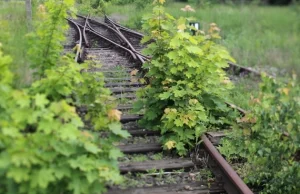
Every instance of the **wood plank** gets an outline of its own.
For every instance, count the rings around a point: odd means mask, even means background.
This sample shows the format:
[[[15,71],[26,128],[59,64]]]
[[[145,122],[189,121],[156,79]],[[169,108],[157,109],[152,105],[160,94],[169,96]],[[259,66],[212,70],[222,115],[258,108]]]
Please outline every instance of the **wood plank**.
[[[194,163],[189,159],[181,158],[177,159],[171,159],[154,161],[136,162],[124,163],[120,163],[119,166],[121,173],[134,172],[145,172],[149,170],[155,169],[160,170],[160,169],[167,170],[173,170],[186,168],[190,168],[194,167]]]
[[[124,94],[120,94],[114,95],[115,98],[120,99],[124,98],[131,99],[135,99],[136,97],[136,95],[131,93],[126,93]]]
[[[126,93],[130,93],[135,92],[139,89],[141,88],[133,87],[135,88],[109,88],[111,92],[115,94]]]
[[[133,105],[131,104],[121,104],[117,106],[117,109],[120,110],[126,110],[134,108],[133,107]]]
[[[116,107],[118,110],[129,110],[133,108],[131,104],[126,105],[125,103],[124,105],[120,105]],[[83,106],[81,107],[76,107],[76,111],[77,109],[78,111],[86,113],[88,109],[86,108],[88,107]]]
[[[162,151],[162,145],[159,143],[149,143],[147,144],[133,144],[118,146],[123,153],[128,154],[146,153],[149,152],[158,152]]]
[[[130,83],[131,79],[130,77],[124,77],[122,78],[105,78],[104,80],[105,82],[112,81],[121,81],[119,82],[125,81],[129,81]]]
[[[207,193],[214,194],[225,193],[222,183],[208,183],[200,181],[199,181],[188,183],[172,184],[160,186],[146,187],[139,188],[121,189],[113,189],[107,191],[106,194],[209,194]]]
[[[140,86],[144,86],[147,84],[143,84],[138,82],[125,82],[120,83],[109,83],[105,84],[105,87],[125,87]]]
[[[132,136],[146,136],[144,135],[149,136],[161,135],[160,134],[160,132],[158,131],[143,129],[135,129],[133,130],[129,129],[128,131],[131,135]]]
[[[221,132],[221,131],[219,132],[209,132],[205,133],[207,134],[209,139],[213,144],[214,145],[216,146],[219,145],[221,139],[226,136],[225,132]]]
[[[121,122],[125,123],[124,122],[134,121],[138,120],[142,118],[142,115],[122,115],[121,118]]]
[[[111,74],[122,73],[127,72],[125,73],[129,73],[133,70],[131,69],[119,69],[121,70],[108,69],[102,70],[100,69],[101,72],[105,74]]]
[[[261,77],[261,73],[255,70],[245,67],[229,62],[228,61],[229,67],[224,70],[230,70],[235,74],[241,76],[250,74],[254,76],[259,78]]]

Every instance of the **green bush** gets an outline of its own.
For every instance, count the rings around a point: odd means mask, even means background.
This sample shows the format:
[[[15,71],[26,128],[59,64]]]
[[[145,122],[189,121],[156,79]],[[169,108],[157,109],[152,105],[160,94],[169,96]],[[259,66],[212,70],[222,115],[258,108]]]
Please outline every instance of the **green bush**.
[[[86,74],[86,69],[90,68],[90,64],[76,64],[73,57],[61,56],[63,38],[67,25],[65,18],[67,10],[72,8],[74,2],[69,0],[61,1],[48,0],[40,16],[40,20],[36,30],[31,36],[36,42],[28,49],[35,52],[36,56],[31,61],[38,76],[30,87],[18,90],[14,89],[12,85],[13,75],[9,70],[12,59],[0,52],[0,193],[6,194],[23,193],[38,194],[45,193],[72,193],[76,194],[95,193],[103,193],[106,189],[107,184],[118,183],[122,180],[118,169],[117,159],[122,153],[113,145],[116,141],[129,135],[126,131],[121,130],[119,111],[115,110],[113,100],[110,96],[110,91],[104,88],[103,74]],[[87,129],[82,120],[78,115],[75,109],[80,106],[84,106],[89,110],[84,119],[90,123],[93,128]],[[104,132],[105,136],[100,134]]]
[[[233,60],[225,49],[213,41],[214,38],[219,38],[218,34],[213,30],[217,30],[216,26],[205,36],[200,33],[195,36],[191,35],[189,26],[187,25],[189,21],[185,18],[181,18],[177,20],[165,12],[162,6],[158,5],[153,8],[153,14],[146,18],[143,27],[146,32],[152,32],[142,40],[145,42],[152,40],[153,42],[147,46],[144,53],[152,56],[151,61],[144,64],[143,67],[147,72],[146,77],[150,82],[149,86],[139,92],[139,100],[135,105],[136,110],[145,109],[145,115],[140,123],[147,127],[161,131],[163,142],[168,149],[175,148],[180,155],[186,155],[188,147],[193,147],[197,142],[201,134],[208,130],[226,125],[233,114],[225,104],[228,92],[232,86],[223,69],[228,66],[228,60]]]
[[[247,115],[240,120],[240,125],[235,128],[223,142],[223,146],[219,150],[229,158],[245,158],[247,162],[245,165],[249,167],[245,179],[248,183],[263,186],[264,190],[260,193],[269,193],[296,194],[300,189],[300,185],[299,181],[300,177],[300,132],[300,88],[297,83],[295,74],[292,80],[285,82],[281,82],[268,77],[264,77],[260,89],[260,94],[255,98],[250,99],[251,109]]]

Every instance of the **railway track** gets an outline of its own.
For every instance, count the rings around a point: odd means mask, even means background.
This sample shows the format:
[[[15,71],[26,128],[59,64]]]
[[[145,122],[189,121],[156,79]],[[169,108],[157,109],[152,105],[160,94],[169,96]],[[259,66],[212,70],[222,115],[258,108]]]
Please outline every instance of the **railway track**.
[[[66,45],[66,50],[70,51],[72,47],[76,47],[76,56],[74,60],[80,62],[85,59],[89,59],[103,66],[98,66],[88,71],[92,73],[100,70],[105,76],[105,86],[110,89],[119,104],[118,108],[122,113],[121,121],[123,128],[131,134],[131,138],[120,142],[118,146],[125,156],[119,159],[120,172],[125,176],[125,184],[119,186],[109,185],[107,194],[144,194],[149,193],[153,194],[157,193],[169,194],[174,193],[189,194],[212,193],[219,194],[224,193],[228,193],[232,194],[239,193],[251,194],[252,192],[244,183],[219,153],[214,146],[212,142],[217,142],[221,134],[207,134],[202,137],[203,143],[192,153],[193,157],[180,157],[173,153],[162,151],[162,146],[159,142],[159,133],[150,129],[144,129],[138,126],[137,122],[142,116],[142,114],[134,114],[131,109],[136,98],[135,92],[141,87],[145,87],[145,83],[140,81],[143,75],[141,72],[141,65],[150,58],[139,53],[144,46],[139,43],[144,35],[124,27],[112,21],[109,17],[105,16],[102,21],[79,15],[76,19],[68,19],[71,27],[69,41]]]

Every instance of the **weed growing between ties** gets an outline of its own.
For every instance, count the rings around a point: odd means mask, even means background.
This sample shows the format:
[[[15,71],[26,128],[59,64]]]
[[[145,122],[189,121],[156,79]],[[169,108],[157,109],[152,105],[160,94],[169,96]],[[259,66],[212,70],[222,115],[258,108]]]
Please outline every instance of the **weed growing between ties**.
[[[32,64],[37,75],[32,85],[24,89],[15,89],[11,83],[14,77],[9,69],[13,58],[0,54],[0,189],[0,193],[32,193],[73,193],[77,194],[92,193],[104,193],[107,184],[118,183],[122,180],[118,169],[117,158],[123,154],[114,146],[114,142],[130,135],[122,130],[119,122],[121,113],[114,108],[114,102],[108,90],[104,88],[103,76],[101,73],[89,74],[85,71],[90,64],[78,64],[74,62],[73,56],[60,56],[62,49],[61,45],[64,40],[63,36],[67,27],[65,18],[68,10],[73,8],[74,1],[70,0],[60,1],[49,0],[39,6],[40,14],[36,29],[31,35],[33,42],[28,49],[37,55],[32,58]],[[93,125],[93,130],[83,130],[84,125],[82,120],[76,112],[76,107],[87,106],[88,112],[85,118]],[[99,135],[102,130],[107,134],[104,138]]]
[[[299,177],[300,179],[300,154],[299,150],[300,146],[300,97],[300,88],[296,80],[296,75],[294,74],[292,79],[286,82],[281,82],[265,76],[264,75],[262,84],[260,86],[260,92],[256,97],[252,97],[249,104],[250,109],[247,115],[239,120],[239,125],[235,126],[233,131],[222,142],[222,146],[218,149],[230,159],[246,159],[245,166],[249,169],[244,172],[246,181],[254,185],[263,186],[264,190],[261,193],[278,193],[293,194],[298,192],[300,188]]]
[[[222,69],[228,66],[228,60],[233,61],[226,49],[212,41],[220,36],[218,34],[219,28],[213,23],[208,35],[204,35],[199,32],[195,37],[190,34],[191,27],[186,24],[191,20],[188,18],[182,18],[176,19],[172,16],[164,12],[163,5],[163,0],[157,2],[153,10],[153,14],[145,18],[144,30],[152,33],[149,36],[145,37],[143,41],[155,40],[145,49],[145,53],[153,56],[150,62],[144,64],[143,68],[147,69],[146,77],[150,80],[150,85],[138,92],[139,100],[135,105],[135,110],[145,109],[145,114],[141,122],[142,125],[161,131],[162,139],[166,149],[170,149],[175,148],[180,155],[185,155],[189,147],[193,147],[199,140],[201,135],[208,130],[215,130],[219,127],[223,127],[229,124],[235,113],[223,103],[227,100],[228,92],[233,86]]]

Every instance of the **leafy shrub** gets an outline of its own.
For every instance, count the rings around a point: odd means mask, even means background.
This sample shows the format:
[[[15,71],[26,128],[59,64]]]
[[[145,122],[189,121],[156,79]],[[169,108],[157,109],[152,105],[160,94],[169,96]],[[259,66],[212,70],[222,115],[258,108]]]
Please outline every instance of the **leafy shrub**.
[[[39,77],[43,77],[46,70],[55,66],[61,54],[59,51],[62,51],[63,47],[62,43],[65,39],[65,35],[64,32],[68,29],[68,25],[65,19],[68,15],[67,14],[67,10],[73,5],[74,1],[63,1],[59,2],[52,0],[45,1],[45,5],[41,4],[38,8],[37,17],[38,19],[35,23],[35,31],[28,35],[30,39],[31,45],[29,46],[28,53],[30,57],[31,61],[31,67],[35,70],[35,74]]]
[[[246,158],[246,165],[250,168],[246,175],[245,180],[250,183],[264,186],[262,193],[277,193],[292,194],[297,193],[300,189],[300,185],[299,181],[300,177],[300,151],[299,153],[300,145],[300,100],[299,96],[300,92],[300,87],[297,85],[296,76],[287,83],[281,82],[265,76],[260,87],[260,94],[255,98],[253,97],[250,102],[252,107],[250,112],[246,116],[240,120],[241,124],[235,128],[225,140],[223,140],[223,145],[219,150],[229,158]]]
[[[35,92],[28,90],[15,90],[11,87],[12,75],[8,70],[8,66],[11,60],[8,56],[4,56],[0,52],[0,89],[1,93],[0,98],[0,175],[0,193],[64,193],[68,191],[75,193],[98,193],[105,190],[105,183],[113,181],[117,183],[120,179],[116,159],[120,152],[111,146],[113,139],[100,138],[98,134],[90,131],[80,130],[84,125],[80,118],[76,113],[75,108],[71,106],[64,100],[50,101],[46,94]],[[111,121],[111,126],[118,125],[115,121]],[[99,119],[105,119],[105,117],[99,117]]]
[[[117,159],[122,153],[112,144],[121,138],[128,137],[128,133],[121,130],[120,113],[114,109],[113,99],[109,96],[110,92],[104,88],[104,81],[102,73],[92,74],[85,73],[90,64],[75,64],[73,57],[61,56],[62,50],[61,45],[66,28],[65,12],[73,5],[73,1],[67,0],[58,2],[49,0],[46,4],[40,23],[46,21],[50,26],[44,28],[44,24],[38,24],[37,32],[31,36],[37,37],[37,44],[28,49],[46,57],[35,56],[33,60],[34,67],[40,78],[33,83],[31,87],[21,90],[17,90],[12,87],[13,76],[9,69],[11,58],[0,53],[0,193],[73,193],[77,194],[84,193],[103,193],[107,184],[120,182],[121,178],[118,171]],[[76,112],[75,106],[85,106],[88,110],[85,120],[93,126],[92,130],[88,130]],[[40,46],[41,50],[37,50],[36,46]],[[52,35],[52,39],[47,38]]]
[[[209,129],[220,127],[228,124],[230,118],[233,114],[224,102],[226,100],[228,91],[232,86],[223,69],[228,66],[228,60],[233,60],[225,49],[211,40],[218,37],[213,28],[209,35],[205,36],[200,33],[195,36],[190,35],[191,28],[186,24],[190,21],[184,17],[177,20],[170,15],[166,13],[161,5],[154,7],[152,15],[145,18],[144,30],[152,33],[142,41],[146,42],[152,39],[152,43],[145,49],[144,53],[152,56],[151,61],[144,64],[143,66],[147,71],[146,78],[150,80],[150,85],[143,89],[139,93],[139,100],[135,105],[136,110],[145,109],[145,114],[141,122],[142,125],[161,131],[163,141],[166,148],[170,149],[175,147],[180,155],[186,155],[188,146],[193,146],[199,139],[200,135]],[[157,2],[160,4],[164,3],[164,0]]]

